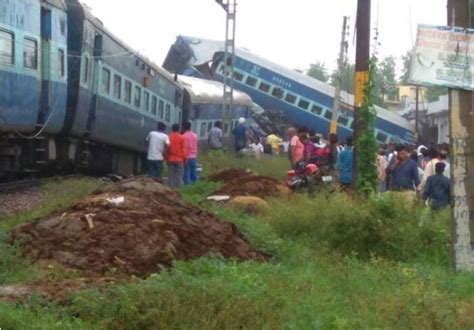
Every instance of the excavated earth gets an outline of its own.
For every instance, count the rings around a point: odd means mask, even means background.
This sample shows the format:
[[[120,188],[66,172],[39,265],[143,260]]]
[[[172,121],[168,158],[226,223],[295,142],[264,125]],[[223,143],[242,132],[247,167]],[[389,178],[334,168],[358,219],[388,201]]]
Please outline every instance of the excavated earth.
[[[174,260],[187,260],[211,254],[219,254],[226,258],[235,258],[239,260],[246,260],[250,259],[264,261],[268,259],[266,255],[254,249],[242,235],[234,224],[219,220],[212,214],[183,201],[177,193],[160,183],[148,178],[140,178],[120,182],[102,190],[66,209],[30,223],[19,226],[12,231],[12,241],[20,241],[23,253],[33,259],[57,262],[68,267],[90,272],[103,274],[108,271],[143,276],[159,271],[163,267],[169,267]]]
[[[232,169],[228,170],[224,170],[208,178],[213,181],[221,181],[225,184],[222,188],[214,192],[213,195],[228,195],[233,197],[240,196],[253,196],[263,198],[263,199],[280,195],[288,192],[288,189],[277,180],[271,177],[261,176],[251,172],[238,169]]]

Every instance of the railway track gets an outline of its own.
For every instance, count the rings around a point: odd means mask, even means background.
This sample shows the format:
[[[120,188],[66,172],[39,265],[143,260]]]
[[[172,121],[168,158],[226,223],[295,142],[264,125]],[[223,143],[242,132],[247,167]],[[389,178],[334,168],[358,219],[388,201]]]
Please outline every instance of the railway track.
[[[15,181],[4,183],[0,183],[0,193],[7,193],[12,192],[19,191],[30,188],[37,187],[44,183],[51,181],[54,181],[75,178],[79,178],[83,176],[79,174],[70,174],[72,175],[54,176],[42,178],[37,178],[22,180]]]

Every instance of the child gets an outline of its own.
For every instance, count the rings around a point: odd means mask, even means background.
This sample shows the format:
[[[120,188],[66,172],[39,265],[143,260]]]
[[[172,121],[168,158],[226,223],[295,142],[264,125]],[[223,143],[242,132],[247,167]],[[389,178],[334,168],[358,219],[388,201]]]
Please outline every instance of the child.
[[[249,145],[249,148],[258,160],[262,159],[261,158],[261,156],[264,152],[264,148],[262,144],[261,143],[259,138],[255,138],[253,143]]]

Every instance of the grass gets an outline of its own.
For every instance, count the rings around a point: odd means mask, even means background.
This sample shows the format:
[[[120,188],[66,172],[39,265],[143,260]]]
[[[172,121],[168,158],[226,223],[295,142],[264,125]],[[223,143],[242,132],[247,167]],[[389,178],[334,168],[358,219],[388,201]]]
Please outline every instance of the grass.
[[[474,327],[474,275],[469,273],[453,273],[449,266],[449,253],[448,213],[434,215],[414,204],[406,204],[397,196],[387,195],[364,201],[350,199],[338,194],[329,196],[319,195],[313,199],[303,196],[269,201],[270,206],[264,214],[256,216],[202,202],[208,194],[218,188],[219,184],[204,181],[180,191],[184,198],[210,210],[222,218],[235,223],[257,248],[272,255],[271,261],[266,263],[226,261],[218,257],[208,257],[186,262],[176,262],[171,269],[131,283],[112,286],[102,291],[92,289],[75,294],[67,305],[59,306],[34,297],[20,304],[0,303],[0,328],[5,329],[230,329],[242,328],[257,329],[332,329],[373,328],[468,329]],[[221,169],[235,165],[282,178],[280,171],[286,171],[284,159],[255,161],[251,159],[222,158],[217,160],[207,158],[202,161],[206,169]],[[15,279],[14,273],[20,273],[36,268],[23,258],[16,257],[19,264],[7,279]],[[4,236],[15,223],[23,222],[12,218],[0,227]],[[24,221],[34,218],[29,215]],[[24,281],[20,275],[17,280]]]

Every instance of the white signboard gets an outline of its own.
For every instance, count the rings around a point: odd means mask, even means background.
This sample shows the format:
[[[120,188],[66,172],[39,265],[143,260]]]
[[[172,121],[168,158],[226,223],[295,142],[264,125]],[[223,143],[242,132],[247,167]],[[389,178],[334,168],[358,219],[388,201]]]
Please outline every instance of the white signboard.
[[[474,30],[454,27],[423,25],[419,25],[418,30],[416,44],[411,63],[410,77],[409,82],[416,85],[438,86],[455,88],[469,90],[474,90],[473,71],[474,73]]]

